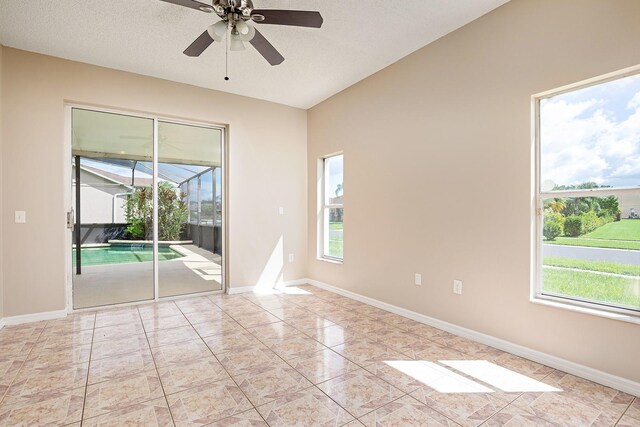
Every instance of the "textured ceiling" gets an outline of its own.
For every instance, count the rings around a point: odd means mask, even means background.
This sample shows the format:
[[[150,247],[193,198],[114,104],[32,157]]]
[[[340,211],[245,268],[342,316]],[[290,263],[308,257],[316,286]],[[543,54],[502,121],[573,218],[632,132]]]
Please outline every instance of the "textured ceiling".
[[[229,82],[225,81],[225,52],[223,43],[215,43],[198,58],[187,57],[181,53],[208,25],[217,20],[216,16],[155,0],[0,0],[0,43],[7,46],[73,60],[276,102],[296,107],[309,108],[418,49],[503,4],[509,0],[254,0],[255,8],[317,10],[325,17],[322,29],[259,25],[260,30],[286,58],[282,65],[271,67],[249,44],[246,51],[229,53]]]

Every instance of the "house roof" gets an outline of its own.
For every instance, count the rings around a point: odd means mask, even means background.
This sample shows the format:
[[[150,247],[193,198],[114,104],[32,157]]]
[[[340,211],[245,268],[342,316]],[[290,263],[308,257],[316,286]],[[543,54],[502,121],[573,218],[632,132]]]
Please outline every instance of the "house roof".
[[[110,180],[116,183],[120,184],[124,186],[131,187],[131,176],[128,177],[107,171],[92,167],[86,166],[81,166],[81,169]],[[152,186],[153,182],[152,178],[144,178],[135,176],[134,187],[148,187]]]

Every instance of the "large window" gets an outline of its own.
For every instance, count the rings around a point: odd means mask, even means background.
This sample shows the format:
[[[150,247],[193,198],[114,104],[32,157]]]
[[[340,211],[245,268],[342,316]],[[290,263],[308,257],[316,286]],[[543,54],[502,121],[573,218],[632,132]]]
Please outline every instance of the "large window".
[[[343,214],[344,210],[343,203],[343,196],[344,192],[343,181],[343,154],[326,157],[322,162],[322,194],[321,201],[322,207],[321,236],[321,256],[324,258],[341,261],[343,258]]]
[[[597,311],[622,313],[633,316],[640,316],[640,67],[547,93],[535,97],[535,119],[537,158],[536,179],[537,201],[536,212],[537,234],[535,298],[588,307]]]

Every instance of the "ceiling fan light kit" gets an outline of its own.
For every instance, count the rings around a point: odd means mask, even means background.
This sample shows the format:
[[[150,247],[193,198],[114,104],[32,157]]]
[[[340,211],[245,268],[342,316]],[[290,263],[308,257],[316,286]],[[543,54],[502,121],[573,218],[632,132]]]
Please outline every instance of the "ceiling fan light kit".
[[[207,31],[210,37],[215,41],[221,42],[223,40],[226,33],[228,29],[228,22],[220,21],[207,27]]]
[[[248,42],[273,66],[281,64],[285,59],[270,42],[255,28],[254,24],[280,25],[314,28],[320,28],[324,20],[319,12],[315,11],[282,10],[274,9],[255,9],[252,0],[213,0],[211,5],[194,0],[160,0],[206,13],[215,13],[221,20],[212,24],[185,49],[184,54],[191,57],[198,57],[214,42],[223,42],[228,33],[229,41],[229,51],[240,51],[245,50],[244,42]]]

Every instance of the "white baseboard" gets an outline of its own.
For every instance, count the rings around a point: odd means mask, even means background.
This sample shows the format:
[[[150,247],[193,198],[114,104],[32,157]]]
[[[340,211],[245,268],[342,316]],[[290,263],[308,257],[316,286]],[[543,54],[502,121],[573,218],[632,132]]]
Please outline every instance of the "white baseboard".
[[[265,284],[246,286],[233,286],[229,287],[228,294],[232,295],[237,294],[252,292],[262,293],[266,293],[286,287],[293,286],[297,286],[309,283],[309,279],[298,279],[294,280],[286,281],[272,284]]]
[[[595,382],[633,395],[640,397],[640,383],[579,364],[498,338],[424,315],[343,289],[316,280],[308,279],[305,282],[310,284],[376,307],[411,319],[445,331],[516,355],[533,361]]]
[[[57,311],[53,311],[37,313],[22,315],[7,317],[2,318],[0,322],[6,326],[12,325],[16,325],[26,323],[63,318],[67,316],[67,310],[59,310]]]
[[[228,292],[229,295],[241,294],[244,293],[253,292],[255,286],[244,286],[240,287],[229,287]]]

